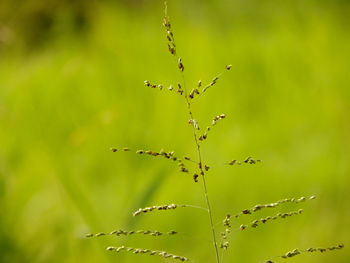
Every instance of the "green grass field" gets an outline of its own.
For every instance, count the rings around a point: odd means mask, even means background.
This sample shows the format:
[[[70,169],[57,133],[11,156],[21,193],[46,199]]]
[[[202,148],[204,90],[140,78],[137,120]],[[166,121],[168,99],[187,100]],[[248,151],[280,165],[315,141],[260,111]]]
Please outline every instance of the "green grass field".
[[[176,167],[165,160],[138,156],[132,153],[113,153],[108,149],[113,146],[160,150],[162,148],[195,157],[195,147],[183,97],[164,91],[146,88],[143,84],[144,79],[167,85],[180,81],[181,77],[171,56],[167,51],[165,35],[162,27],[163,1],[146,1],[139,5],[129,6],[107,2],[96,5],[89,18],[89,27],[81,35],[72,30],[66,16],[58,17],[44,42],[28,50],[23,39],[15,33],[13,43],[0,45],[0,262],[167,262],[161,258],[105,251],[105,247],[123,245],[164,250],[189,257],[197,262],[214,262],[208,218],[206,212],[188,209],[151,214],[134,218],[130,214],[140,207],[156,204],[181,203],[205,206],[201,183],[195,184],[190,176],[178,172]],[[228,212],[235,213],[259,203],[273,202],[282,198],[316,195],[316,200],[299,205],[287,205],[283,211],[305,209],[302,215],[273,222],[252,230],[233,232],[230,247],[223,262],[262,262],[292,249],[346,244],[344,250],[322,254],[304,255],[278,262],[349,263],[350,139],[350,60],[349,1],[192,1],[170,1],[169,10],[179,54],[183,58],[187,86],[194,87],[200,78],[206,84],[229,63],[234,66],[194,106],[194,113],[203,127],[216,115],[223,113],[228,117],[217,125],[202,147],[204,159],[212,168],[207,177],[215,222],[222,221]],[[120,228],[129,230],[144,228],[162,231],[177,230],[180,235],[172,237],[104,237],[86,240],[85,233],[109,231]],[[264,160],[260,165],[228,167],[222,164],[232,159],[242,159],[251,156]],[[241,219],[245,223],[276,212],[271,210]],[[233,228],[241,224],[233,220]]]

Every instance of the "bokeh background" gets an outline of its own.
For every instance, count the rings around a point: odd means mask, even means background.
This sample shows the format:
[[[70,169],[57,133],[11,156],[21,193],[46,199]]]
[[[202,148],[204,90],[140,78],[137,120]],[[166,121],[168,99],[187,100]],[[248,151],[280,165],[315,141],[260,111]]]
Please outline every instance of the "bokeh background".
[[[128,153],[112,153],[108,148],[127,146],[136,149],[173,150],[179,155],[195,156],[194,144],[183,97],[168,92],[145,88],[142,82],[147,79],[154,83],[173,84],[181,79],[175,64],[167,49],[162,21],[163,1],[76,1],[1,0],[0,8],[0,262],[164,262],[172,260],[123,253],[119,255],[104,250],[106,246],[122,245],[165,250],[192,258],[197,262],[215,262],[207,216],[202,210],[183,209],[133,218],[130,214],[137,208],[153,204],[182,203],[205,206],[201,183],[195,184],[191,177],[178,172],[176,166],[166,161]],[[345,249],[332,253],[300,255],[289,262],[349,262],[350,220],[350,136],[350,73],[350,2],[345,0],[302,0],[288,1],[228,0],[216,1],[182,0],[169,2],[169,11],[179,52],[184,62],[187,85],[192,88],[200,78],[206,84],[229,63],[234,66],[194,106],[194,114],[202,126],[206,126],[216,114],[226,113],[227,118],[215,127],[202,147],[204,159],[212,168],[207,177],[215,222],[220,222],[228,212],[235,213],[259,203],[273,202],[282,198],[316,195],[318,199],[299,205],[288,205],[280,209],[263,212],[233,222],[233,228],[262,216],[303,208],[305,213],[299,216],[272,222],[253,230],[233,231],[230,248],[225,255],[225,262],[262,262],[292,249],[345,244]],[[176,230],[181,233],[175,237],[85,238],[85,233],[120,229],[136,229]],[[262,160],[258,165],[228,167],[222,164],[232,159],[243,159],[249,155]]]

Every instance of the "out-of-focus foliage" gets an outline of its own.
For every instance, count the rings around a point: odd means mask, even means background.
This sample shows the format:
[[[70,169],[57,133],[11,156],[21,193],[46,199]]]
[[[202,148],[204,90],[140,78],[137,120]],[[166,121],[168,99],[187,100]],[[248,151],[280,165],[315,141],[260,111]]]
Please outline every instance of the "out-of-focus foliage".
[[[134,255],[118,255],[104,250],[107,245],[118,246],[124,244],[136,247],[162,249],[204,262],[213,262],[207,216],[203,211],[179,210],[132,218],[132,212],[142,206],[169,202],[205,205],[201,186],[162,159],[142,158],[131,153],[111,153],[109,147],[129,146],[133,148],[167,149],[195,157],[191,128],[187,123],[186,107],[182,97],[143,87],[143,80],[166,84],[176,83],[180,78],[174,63],[166,48],[166,41],[162,27],[163,1],[23,1],[1,0],[0,5],[0,208],[0,262],[154,262],[163,259]],[[302,206],[305,213],[299,216],[264,225],[255,230],[233,231],[230,249],[225,256],[226,262],[259,262],[294,248],[323,247],[343,242],[346,249],[335,253],[302,255],[291,262],[348,262],[350,255],[346,247],[350,242],[349,220],[350,154],[349,122],[350,102],[349,48],[350,44],[349,24],[350,6],[349,1],[198,1],[185,1],[169,1],[169,12],[179,52],[183,58],[188,86],[194,86],[198,80],[209,81],[227,64],[232,63],[232,69],[195,104],[194,112],[202,126],[206,126],[214,116],[224,112],[227,118],[215,127],[203,147],[204,157],[212,168],[208,176],[209,192],[214,207],[215,221],[223,220],[227,212],[234,213],[258,203],[271,202],[285,197],[317,195],[317,199]],[[84,233],[110,230],[142,228],[164,231],[174,229],[180,232],[177,237],[145,237],[84,239]],[[227,167],[222,164],[232,159],[241,159],[250,156],[264,160],[260,165]],[[255,215],[246,218],[246,223],[255,219]],[[286,210],[295,210],[293,204]]]

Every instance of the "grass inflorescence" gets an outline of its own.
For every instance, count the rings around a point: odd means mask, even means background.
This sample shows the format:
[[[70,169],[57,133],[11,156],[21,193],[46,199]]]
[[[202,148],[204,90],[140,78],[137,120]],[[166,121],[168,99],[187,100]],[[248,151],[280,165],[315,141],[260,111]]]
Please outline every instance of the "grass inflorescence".
[[[185,66],[183,60],[178,54],[171,22],[167,13],[167,4],[165,1],[165,14],[163,23],[166,33],[166,37],[168,50],[175,60],[176,66],[181,76],[181,80],[174,85],[166,86],[162,84],[155,84],[151,81],[145,80],[144,85],[149,88],[170,91],[183,97],[188,113],[188,124],[192,126],[193,142],[197,156],[194,158],[187,155],[181,157],[173,151],[166,151],[162,149],[159,151],[140,149],[134,150],[128,147],[116,148],[111,148],[111,152],[133,152],[138,155],[148,156],[167,159],[173,163],[176,163],[180,172],[192,175],[193,180],[197,183],[201,178],[206,207],[202,207],[184,204],[176,204],[154,205],[137,209],[132,215],[135,217],[143,214],[147,214],[157,211],[165,211],[176,210],[179,208],[196,208],[204,210],[208,215],[208,223],[210,228],[215,259],[216,263],[222,263],[223,259],[223,255],[219,257],[219,249],[222,249],[222,253],[228,249],[230,244],[229,238],[232,231],[232,222],[238,220],[245,215],[251,215],[263,210],[276,209],[281,205],[289,203],[298,204],[306,201],[315,199],[315,196],[295,198],[290,198],[282,199],[276,202],[264,204],[258,204],[248,209],[244,209],[233,215],[227,214],[222,222],[224,229],[220,234],[221,238],[220,245],[217,241],[218,237],[213,222],[213,211],[210,200],[206,180],[206,173],[213,168],[203,161],[201,145],[204,141],[208,139],[208,135],[212,128],[226,118],[226,114],[222,113],[213,117],[209,125],[205,128],[203,133],[199,124],[194,115],[192,108],[192,104],[196,101],[211,88],[218,83],[224,72],[228,71],[232,68],[232,64],[227,64],[221,73],[217,75],[207,84],[203,85],[201,79],[193,89],[187,89],[185,79]],[[147,255],[156,255],[165,258],[182,261],[189,261],[189,258],[177,255],[161,250],[154,250],[137,248],[122,246],[109,246],[106,250],[115,252],[126,251],[134,254]],[[97,237],[109,235],[120,236],[142,235],[157,236],[172,236],[179,232],[172,230],[167,232],[163,232],[152,230],[116,230],[109,233],[102,232],[94,234],[87,234],[86,237]],[[239,229],[244,230],[248,228],[256,228],[266,223],[302,214],[303,210],[299,210],[287,212],[280,212],[273,215],[261,217],[252,221],[248,224],[241,224]],[[285,259],[296,256],[302,253],[322,252],[342,249],[345,246],[341,245],[324,248],[310,248],[306,250],[295,249],[275,258]],[[242,160],[233,159],[225,164],[230,166],[247,164],[250,165],[261,163],[261,160],[250,156]],[[275,263],[271,259],[264,262],[267,263]]]

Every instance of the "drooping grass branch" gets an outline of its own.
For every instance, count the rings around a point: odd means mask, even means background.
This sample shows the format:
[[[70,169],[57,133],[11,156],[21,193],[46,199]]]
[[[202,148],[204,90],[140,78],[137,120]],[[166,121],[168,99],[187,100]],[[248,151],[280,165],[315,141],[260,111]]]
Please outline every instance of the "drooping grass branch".
[[[190,172],[189,170],[183,162],[183,160],[175,156],[175,155],[174,151],[171,151],[167,152],[162,149],[160,151],[146,150],[139,149],[134,152],[139,155],[147,155],[155,157],[159,157],[157,156],[163,157],[168,160],[175,162],[177,162],[178,167],[180,172],[188,173]],[[126,147],[125,147],[120,150],[120,151],[127,152],[133,151],[130,148]],[[113,147],[112,149],[111,147],[112,152],[118,152],[118,148]]]
[[[187,207],[199,209],[207,211],[208,210],[202,207],[191,205],[184,205],[186,204],[179,205],[175,204],[171,204],[169,205],[164,205],[152,206],[143,208],[139,208],[138,210],[133,213],[133,216],[137,216],[141,214],[144,214],[149,213],[153,211],[160,211],[173,210],[177,208],[182,208]]]
[[[278,258],[286,259],[294,257],[303,253],[308,253],[319,252],[323,253],[327,251],[330,251],[339,250],[343,248],[344,248],[344,246],[343,244],[339,244],[339,245],[323,248],[322,247],[316,248],[312,248],[312,247],[305,250],[295,249],[291,251],[289,251],[282,255],[275,257]],[[264,262],[267,263],[275,263],[277,262],[270,260],[268,260]]]
[[[199,98],[201,96],[211,87],[215,85],[219,79],[224,73],[225,72],[231,69],[232,65],[230,64],[225,66],[225,70],[220,73],[212,79],[212,81],[208,84],[204,86],[201,92],[199,90],[202,86],[202,81],[200,80],[199,79],[197,88],[193,89],[190,93],[190,99],[194,99],[196,102]],[[194,94],[195,94],[199,95],[194,98]]]
[[[154,250],[138,248],[128,247],[124,246],[116,247],[110,246],[106,248],[106,250],[111,251],[119,252],[121,251],[125,251],[130,252],[134,254],[147,254],[153,256],[153,255],[157,255],[161,257],[166,258],[177,260],[184,262],[184,261],[188,261],[190,260],[186,257],[176,255],[165,251],[159,250]]]
[[[172,230],[167,232],[163,232],[150,230],[145,230],[129,231],[123,230],[119,229],[121,230],[115,230],[109,233],[100,232],[95,234],[92,233],[86,234],[86,237],[99,237],[109,235],[119,236],[123,236],[140,235],[138,234],[153,236],[172,235],[174,235],[178,233],[177,231]]]
[[[280,200],[276,202],[260,205],[261,204],[256,205],[253,207],[249,209],[245,209],[241,211],[241,212],[234,215],[232,216],[236,218],[237,218],[243,215],[246,215],[254,213],[260,211],[264,209],[271,208],[275,208],[281,205],[281,204],[292,203],[296,203],[296,204],[307,201],[308,200],[312,200],[316,198],[315,196],[312,196],[308,198],[304,197],[296,198],[288,198]]]
[[[205,132],[201,135],[199,137],[199,141],[202,141],[207,139],[208,132],[210,131],[213,126],[215,126],[218,121],[223,119],[227,117],[226,116],[225,114],[221,114],[219,115],[214,117],[210,126],[207,126]]]
[[[263,218],[257,219],[251,222],[250,224],[246,225],[242,224],[240,227],[241,230],[243,230],[249,227],[254,228],[258,227],[260,224],[264,224],[269,221],[272,220],[280,219],[284,219],[288,217],[301,214],[304,211],[301,209],[297,210],[299,211],[294,211],[286,213],[279,213],[273,216],[268,216]]]

